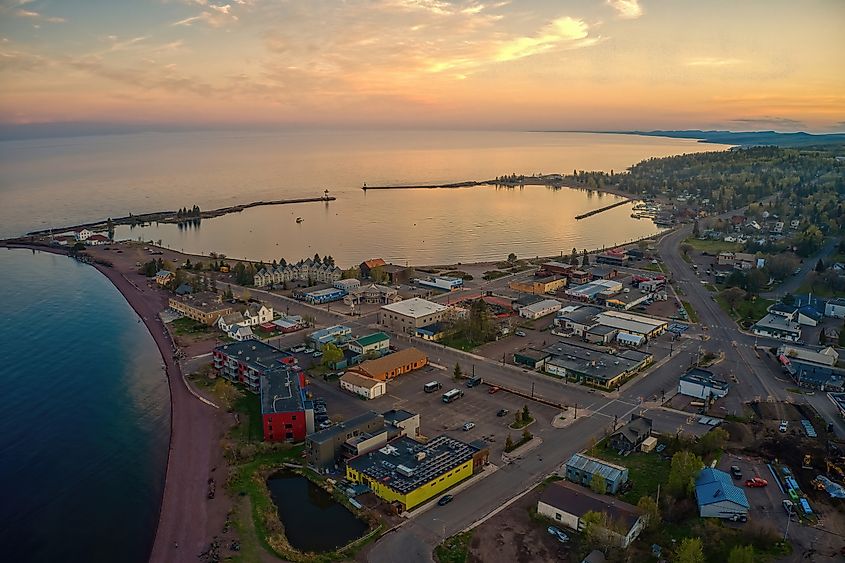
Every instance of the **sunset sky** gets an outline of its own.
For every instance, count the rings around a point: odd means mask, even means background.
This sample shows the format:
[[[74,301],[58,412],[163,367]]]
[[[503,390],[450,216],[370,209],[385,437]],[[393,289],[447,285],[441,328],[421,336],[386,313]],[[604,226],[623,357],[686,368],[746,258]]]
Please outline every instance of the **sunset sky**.
[[[675,128],[775,129],[826,132],[845,129],[845,1],[523,0],[0,0],[0,124],[88,123],[162,125],[183,127],[277,125],[605,130]]]

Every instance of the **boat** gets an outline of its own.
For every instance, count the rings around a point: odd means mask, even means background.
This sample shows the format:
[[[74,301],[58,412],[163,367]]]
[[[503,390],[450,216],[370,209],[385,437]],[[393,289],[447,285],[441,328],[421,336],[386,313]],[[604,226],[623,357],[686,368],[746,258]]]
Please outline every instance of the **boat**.
[[[301,217],[297,217],[296,219],[296,223],[301,223],[303,222],[303,218]]]

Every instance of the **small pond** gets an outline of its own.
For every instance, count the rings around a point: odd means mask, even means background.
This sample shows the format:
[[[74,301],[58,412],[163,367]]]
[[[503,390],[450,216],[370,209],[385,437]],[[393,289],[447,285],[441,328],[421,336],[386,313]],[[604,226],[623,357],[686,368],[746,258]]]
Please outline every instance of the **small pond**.
[[[343,546],[355,539],[360,537],[367,531],[367,524],[358,518],[344,506],[333,499],[330,494],[304,477],[286,472],[272,474],[266,481],[272,500],[275,504],[288,541],[293,548],[303,552],[327,552]]]

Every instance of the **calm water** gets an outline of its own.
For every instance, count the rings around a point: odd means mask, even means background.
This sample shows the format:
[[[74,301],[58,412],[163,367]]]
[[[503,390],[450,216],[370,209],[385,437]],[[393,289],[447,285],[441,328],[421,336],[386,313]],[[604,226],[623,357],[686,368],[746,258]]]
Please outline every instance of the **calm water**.
[[[28,251],[0,249],[0,293],[3,297],[3,321],[0,325],[0,386],[0,544],[4,561],[29,562],[144,562],[151,548],[163,486],[169,431],[169,397],[159,354],[150,336],[121,296],[101,274],[68,258]]]
[[[343,546],[364,534],[367,528],[366,523],[358,519],[347,509],[333,499],[331,495],[304,477],[287,473],[277,473],[268,479],[267,484],[285,530],[286,536],[291,546],[301,551],[322,552]]]
[[[611,196],[589,198],[586,192],[529,187],[523,190],[467,189],[362,193],[361,184],[433,183],[488,178],[510,173],[569,172],[575,169],[623,170],[644,158],[725,148],[683,139],[574,133],[407,131],[295,131],[278,133],[236,132],[145,134],[0,142],[0,236],[16,235],[35,228],[54,227],[112,216],[197,205],[207,209],[256,200],[320,195],[325,188],[339,198],[327,208],[322,203],[257,209],[203,223],[199,230],[181,231],[173,225],[150,229],[118,229],[118,236],[164,241],[169,246],[197,252],[215,251],[238,257],[295,259],[315,254],[331,254],[344,266],[374,256],[415,263],[496,259],[513,252],[526,256],[570,251],[572,247],[600,247],[656,233],[651,222],[631,220],[626,207],[576,223],[571,219],[578,212],[612,202]]]

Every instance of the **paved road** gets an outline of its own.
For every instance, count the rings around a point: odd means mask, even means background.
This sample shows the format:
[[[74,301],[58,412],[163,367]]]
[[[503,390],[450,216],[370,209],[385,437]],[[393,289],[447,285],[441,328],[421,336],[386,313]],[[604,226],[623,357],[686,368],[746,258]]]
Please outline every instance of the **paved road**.
[[[788,293],[795,293],[800,286],[804,281],[808,273],[814,269],[819,259],[825,260],[838,246],[839,242],[838,238],[831,238],[827,242],[815,255],[809,258],[805,259],[800,269],[800,273],[790,277],[773,291],[761,295],[770,299],[779,299]]]

